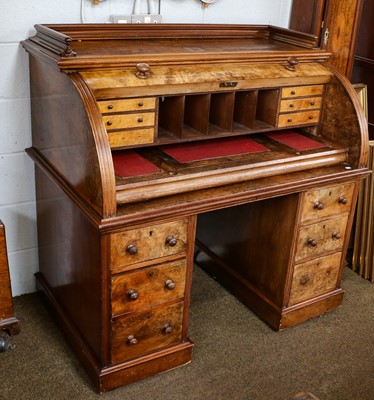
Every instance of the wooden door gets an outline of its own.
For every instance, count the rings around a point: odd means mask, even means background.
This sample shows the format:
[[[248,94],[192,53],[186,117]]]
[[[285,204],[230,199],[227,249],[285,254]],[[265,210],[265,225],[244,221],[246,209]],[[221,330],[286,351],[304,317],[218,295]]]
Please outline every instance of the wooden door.
[[[352,72],[353,60],[357,30],[362,8],[362,0],[293,0],[289,28],[312,34],[319,38],[320,47],[332,53],[330,63],[350,79]]]
[[[352,82],[357,83],[363,83],[367,85],[368,95],[368,116],[370,139],[374,140],[374,23],[374,2],[371,0],[364,0],[363,5],[361,21],[359,25],[359,29],[356,46],[356,53],[354,58],[354,62],[352,78]]]

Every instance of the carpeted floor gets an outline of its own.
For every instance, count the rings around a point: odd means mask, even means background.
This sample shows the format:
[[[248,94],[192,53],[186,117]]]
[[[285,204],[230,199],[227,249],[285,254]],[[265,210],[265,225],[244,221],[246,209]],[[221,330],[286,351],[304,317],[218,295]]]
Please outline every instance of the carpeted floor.
[[[190,337],[195,343],[192,363],[180,368],[102,395],[95,393],[86,374],[75,357],[36,294],[22,296],[15,299],[16,314],[22,325],[22,333],[11,340],[16,348],[0,354],[0,399],[23,400],[42,399],[65,400],[112,399],[141,400],[220,400],[285,400],[299,391],[310,391],[321,400],[374,400],[374,286],[346,268],[344,274],[345,299],[342,307],[335,311],[282,332],[274,332],[201,270],[196,268],[194,277],[190,325]]]

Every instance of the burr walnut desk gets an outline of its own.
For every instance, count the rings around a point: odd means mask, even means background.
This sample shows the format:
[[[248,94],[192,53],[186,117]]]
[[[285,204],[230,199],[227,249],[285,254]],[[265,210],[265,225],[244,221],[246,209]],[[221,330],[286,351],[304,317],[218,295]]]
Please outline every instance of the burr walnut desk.
[[[27,151],[35,163],[40,271],[36,275],[38,284],[59,320],[72,346],[100,391],[106,391],[189,362],[193,345],[187,336],[192,268],[195,261],[209,272],[275,330],[284,329],[338,307],[342,303],[341,272],[347,248],[359,183],[366,175],[367,129],[356,95],[349,82],[328,64],[328,54],[316,48],[313,36],[267,26],[219,25],[126,25],[36,25],[36,35],[22,43],[30,56],[33,143]]]

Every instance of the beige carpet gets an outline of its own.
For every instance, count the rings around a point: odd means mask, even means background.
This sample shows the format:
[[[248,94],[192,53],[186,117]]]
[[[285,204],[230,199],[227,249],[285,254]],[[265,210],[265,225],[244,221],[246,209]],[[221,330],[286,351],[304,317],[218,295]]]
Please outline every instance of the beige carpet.
[[[22,333],[11,340],[16,348],[0,354],[0,399],[18,400],[43,399],[48,400],[73,399],[172,400],[207,400],[285,400],[300,391],[310,391],[321,400],[374,400],[374,285],[362,279],[347,268],[344,272],[344,285],[346,292],[343,306],[335,311],[282,332],[274,332],[233,297],[197,267],[194,277],[190,325],[190,337],[195,343],[192,363],[180,368],[102,395],[95,393],[87,376],[37,296],[33,294],[15,298],[16,314],[22,325]]]

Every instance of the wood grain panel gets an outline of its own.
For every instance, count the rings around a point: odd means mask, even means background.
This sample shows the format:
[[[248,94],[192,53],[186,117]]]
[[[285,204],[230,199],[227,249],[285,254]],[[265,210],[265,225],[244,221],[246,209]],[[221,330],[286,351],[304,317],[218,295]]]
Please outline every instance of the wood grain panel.
[[[188,219],[154,225],[138,229],[129,230],[124,232],[113,234],[111,236],[111,269],[115,269],[121,267],[121,270],[127,270],[135,268],[138,263],[150,260],[154,260],[158,258],[177,254],[185,252],[187,247],[187,233]],[[170,235],[176,239],[176,245],[169,245],[166,240]],[[129,246],[136,246],[137,250],[135,254],[131,254],[128,250]]]
[[[13,317],[14,317],[14,313],[10,280],[8,262],[6,243],[5,232],[5,228],[2,222],[0,220],[0,329],[1,327],[1,320],[7,319]]]
[[[347,213],[351,210],[352,204],[353,194],[355,186],[354,184],[349,184],[347,185],[337,186],[306,192],[303,197],[301,216],[301,222],[318,218],[323,218],[327,216],[336,214]]]
[[[336,289],[339,273],[342,253],[339,252],[332,255],[312,260],[312,261],[301,264],[295,266],[292,281],[289,302],[289,306],[317,296],[328,292],[332,290]]]
[[[116,99],[104,101],[98,101],[99,108],[102,113],[127,112],[131,111],[150,110],[155,109],[156,100],[153,96],[148,98],[136,98],[116,100]]]
[[[307,86],[302,86],[288,87],[282,88],[281,93],[281,97],[284,98],[289,98],[300,97],[309,96],[322,95],[324,86],[322,85],[309,85]]]
[[[116,319],[112,324],[111,339],[112,343],[111,348],[111,359],[113,364],[120,363],[151,352],[171,345],[180,342],[182,338],[183,302],[179,302],[170,306],[154,308],[146,312],[129,317]],[[133,337],[137,342],[132,344],[129,340]],[[165,328],[170,326],[171,333]]]
[[[118,148],[126,146],[138,145],[143,144],[149,144],[154,142],[154,132],[155,132],[154,128],[150,128],[146,129],[137,129],[124,131],[108,132],[108,138],[111,148]]]
[[[316,256],[325,252],[342,249],[344,243],[346,227],[348,219],[348,215],[344,215],[339,218],[318,222],[318,223],[302,227],[299,234],[296,251],[295,260],[298,261],[305,258]],[[316,241],[316,245],[311,244],[310,240]],[[339,233],[339,237],[335,236]]]
[[[150,126],[154,126],[155,120],[155,113],[149,112],[151,113],[145,112],[146,113],[123,114],[107,115],[103,115],[103,121],[108,131],[109,130],[117,129],[136,128],[140,128]]]
[[[319,120],[320,112],[319,110],[308,110],[310,111],[292,113],[282,114],[279,115],[277,127],[283,127],[300,125],[313,124],[317,124]]]
[[[149,306],[153,306],[168,301],[184,297],[186,273],[186,261],[183,260],[154,267],[144,268],[131,273],[117,275],[112,277],[111,297],[112,303],[112,315],[114,316],[119,314],[134,311]],[[137,298],[131,299],[130,292],[134,293],[135,290]]]
[[[321,107],[322,101],[322,97],[311,97],[313,98],[302,99],[282,100],[280,104],[280,112],[285,112],[314,109],[318,109]]]

